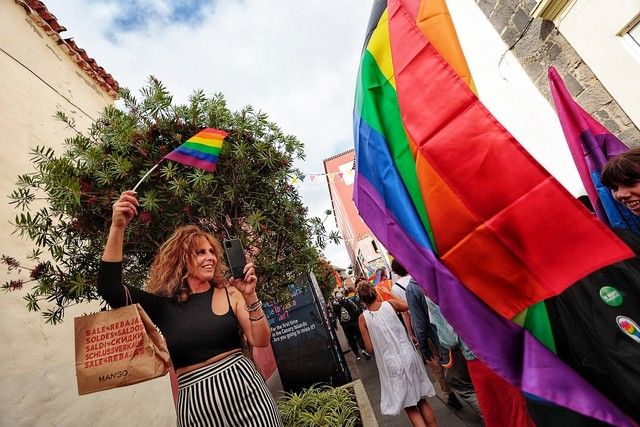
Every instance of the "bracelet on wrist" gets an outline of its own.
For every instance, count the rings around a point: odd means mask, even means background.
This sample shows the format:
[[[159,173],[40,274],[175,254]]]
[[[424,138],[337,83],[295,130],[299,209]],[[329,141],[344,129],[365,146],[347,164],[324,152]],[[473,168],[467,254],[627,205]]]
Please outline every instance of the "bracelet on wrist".
[[[264,313],[263,314],[257,317],[258,318],[253,318],[249,316],[249,321],[255,321],[253,322],[258,321],[265,317]]]
[[[257,301],[251,304],[245,304],[245,307],[246,311],[251,312],[255,311],[261,308],[262,306],[262,302],[259,300],[257,300]]]

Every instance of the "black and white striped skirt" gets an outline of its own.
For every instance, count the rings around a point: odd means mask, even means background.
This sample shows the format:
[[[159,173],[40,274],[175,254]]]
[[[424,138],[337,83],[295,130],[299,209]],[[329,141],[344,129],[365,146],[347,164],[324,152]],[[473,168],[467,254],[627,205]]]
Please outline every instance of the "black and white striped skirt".
[[[178,427],[197,426],[251,426],[262,427],[283,425],[275,402],[260,374],[256,370],[252,362],[239,353],[235,353],[215,363],[178,376]]]

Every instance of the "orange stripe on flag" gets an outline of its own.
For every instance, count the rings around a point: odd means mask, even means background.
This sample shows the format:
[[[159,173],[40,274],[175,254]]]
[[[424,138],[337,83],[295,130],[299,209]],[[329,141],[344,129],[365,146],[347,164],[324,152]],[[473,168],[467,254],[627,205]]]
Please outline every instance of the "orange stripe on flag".
[[[416,20],[416,24],[430,42],[464,82],[475,93],[477,93],[468,65],[465,58],[447,6],[445,0],[421,0]]]

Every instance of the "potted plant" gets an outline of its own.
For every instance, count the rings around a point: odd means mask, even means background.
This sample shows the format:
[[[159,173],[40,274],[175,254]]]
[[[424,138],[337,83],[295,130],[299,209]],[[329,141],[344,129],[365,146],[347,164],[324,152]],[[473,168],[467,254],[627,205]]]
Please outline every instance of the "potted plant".
[[[349,384],[345,386],[333,388],[327,385],[320,385],[316,384],[298,393],[286,393],[283,398],[279,399],[278,404],[285,426],[290,427],[316,426],[337,427],[355,427],[363,425],[354,388]]]

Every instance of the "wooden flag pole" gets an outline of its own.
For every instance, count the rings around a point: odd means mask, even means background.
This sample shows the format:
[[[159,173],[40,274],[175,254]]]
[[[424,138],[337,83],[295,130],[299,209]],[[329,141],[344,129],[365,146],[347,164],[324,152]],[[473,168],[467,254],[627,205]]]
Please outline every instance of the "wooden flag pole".
[[[132,191],[136,191],[136,190],[141,183],[159,166],[160,162],[158,162],[143,176],[133,188]]]

